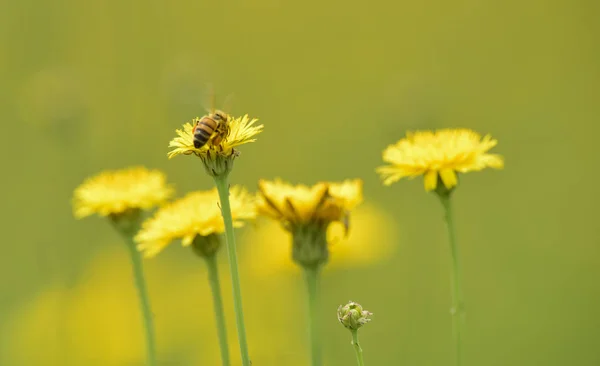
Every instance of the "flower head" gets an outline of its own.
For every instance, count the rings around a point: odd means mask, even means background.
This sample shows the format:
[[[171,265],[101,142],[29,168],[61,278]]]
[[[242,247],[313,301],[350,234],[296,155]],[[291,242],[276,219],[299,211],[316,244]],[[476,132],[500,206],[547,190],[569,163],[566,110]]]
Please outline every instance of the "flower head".
[[[166,201],[173,193],[172,188],[166,184],[166,176],[158,170],[148,170],[143,167],[135,167],[116,171],[106,171],[88,179],[75,190],[73,199],[74,215],[79,219],[94,214],[105,216],[122,214],[129,211],[139,209],[149,209]]]
[[[337,183],[321,182],[311,187],[303,185],[293,186],[280,180],[271,181],[259,180],[259,196],[257,202],[257,208],[259,213],[280,222],[284,228],[292,234],[292,257],[296,262],[305,267],[312,267],[324,264],[328,259],[329,255],[327,235],[327,229],[332,222],[343,222],[347,234],[349,226],[349,212],[362,201],[362,181],[357,179]]]
[[[217,144],[213,144],[211,140],[199,148],[194,147],[194,140],[193,131],[194,127],[201,118],[196,118],[191,122],[184,123],[182,130],[177,129],[175,133],[179,136],[170,141],[169,146],[175,148],[168,153],[169,158],[182,154],[186,155],[195,154],[200,157],[208,155],[212,153],[219,153],[228,156],[232,154],[234,147],[255,141],[255,136],[263,131],[263,125],[256,125],[257,119],[250,119],[246,114],[242,117],[236,118],[227,115],[227,122],[229,130],[229,134]]]
[[[390,164],[376,169],[382,178],[385,185],[389,185],[405,177],[413,178],[420,175],[424,176],[425,191],[433,191],[438,187],[438,178],[447,190],[454,188],[458,182],[457,173],[466,173],[472,171],[479,171],[489,167],[497,169],[503,168],[503,159],[500,155],[486,153],[498,143],[488,135],[482,138],[480,134],[468,129],[444,129],[433,132],[429,131],[420,131],[413,133],[407,133],[407,136],[396,143],[387,147],[383,153],[383,160]]]
[[[246,114],[242,117],[236,118],[226,115],[225,128],[217,128],[220,132],[215,131],[206,143],[197,149],[194,145],[194,127],[202,118],[196,118],[190,123],[185,123],[182,130],[175,130],[179,136],[170,141],[169,146],[175,148],[168,153],[169,159],[178,155],[189,155],[194,154],[202,159],[206,171],[210,176],[215,177],[225,176],[231,171],[234,159],[240,154],[234,147],[255,141],[255,136],[263,131],[263,125],[256,125],[257,119],[250,119]]]
[[[259,180],[259,195],[257,206],[259,213],[279,221],[283,224],[286,229],[291,229],[295,226],[304,224],[320,222],[327,223],[346,220],[349,211],[362,201],[362,181],[358,179],[345,181],[340,183],[321,182],[310,187],[303,185],[294,186],[278,179],[274,181]]]
[[[143,252],[146,257],[153,257],[173,241],[180,238],[184,246],[190,246],[198,236],[208,237],[214,234],[219,234],[225,231],[224,223],[218,203],[219,199],[217,188],[207,191],[201,191],[189,193],[184,197],[164,206],[156,212],[154,216],[143,223],[140,232],[136,235],[135,240],[138,244],[138,249]],[[245,220],[253,219],[256,215],[253,196],[244,188],[240,186],[233,186],[230,191],[230,201],[234,227],[242,227]]]
[[[351,301],[345,305],[340,305],[337,311],[337,315],[339,322],[347,328],[351,330],[357,330],[365,324],[371,321],[370,316],[374,314],[368,311],[363,309],[361,305],[355,302]]]

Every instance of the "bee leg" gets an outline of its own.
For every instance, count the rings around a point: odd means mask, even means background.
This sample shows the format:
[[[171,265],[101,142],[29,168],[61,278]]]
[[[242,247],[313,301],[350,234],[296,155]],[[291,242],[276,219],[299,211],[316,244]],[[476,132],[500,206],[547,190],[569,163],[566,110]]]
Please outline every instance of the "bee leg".
[[[222,139],[219,135],[215,135],[212,140],[211,143],[216,146],[217,145],[219,145],[222,140]]]

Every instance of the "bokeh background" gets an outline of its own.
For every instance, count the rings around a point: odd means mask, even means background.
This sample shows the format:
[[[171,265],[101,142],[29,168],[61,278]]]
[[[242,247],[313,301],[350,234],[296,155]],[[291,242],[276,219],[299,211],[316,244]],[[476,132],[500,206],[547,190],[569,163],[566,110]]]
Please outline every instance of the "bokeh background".
[[[373,322],[360,331],[367,365],[449,365],[452,359],[448,250],[440,206],[417,179],[384,188],[373,170],[381,163],[381,150],[410,130],[465,126],[496,137],[500,144],[493,150],[506,156],[506,170],[465,175],[455,196],[457,230],[463,258],[467,321],[465,365],[598,365],[600,361],[600,242],[597,139],[600,111],[600,3],[588,0],[476,1],[280,1],[139,1],[11,0],[0,3],[0,115],[3,139],[3,215],[0,275],[0,364],[4,366],[144,365],[141,325],[127,254],[119,238],[103,219],[74,220],[70,202],[73,189],[86,177],[102,170],[141,165],[164,170],[180,196],[189,191],[212,187],[199,162],[192,157],[166,158],[167,144],[182,123],[205,113],[208,82],[214,86],[219,102],[231,93],[235,96],[231,113],[255,115],[267,127],[257,143],[245,146],[231,179],[254,190],[258,179],[280,177],[296,183],[359,177],[365,180],[365,204],[357,209],[351,241],[334,249],[334,263],[324,273],[322,307],[326,365],[350,365],[354,362],[349,333],[336,322],[336,306],[351,299],[375,313]],[[307,348],[303,280],[286,257],[286,239],[276,226],[263,221],[239,232],[243,294],[254,365],[307,365]],[[158,331],[161,365],[176,366],[220,364],[204,263],[185,249],[175,244],[156,258],[145,262]],[[230,338],[236,342],[229,286],[225,287]],[[223,280],[227,285],[226,253],[221,253]]]

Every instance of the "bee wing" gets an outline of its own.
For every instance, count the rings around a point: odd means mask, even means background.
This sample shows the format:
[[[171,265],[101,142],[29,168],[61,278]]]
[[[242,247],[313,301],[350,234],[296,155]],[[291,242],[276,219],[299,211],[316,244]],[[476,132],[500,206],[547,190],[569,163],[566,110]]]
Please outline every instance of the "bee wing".
[[[203,101],[202,104],[207,114],[213,113],[216,107],[216,103],[215,100],[216,100],[214,88],[213,84],[207,81],[206,86],[206,93],[203,97]]]
[[[216,108],[216,94],[214,88],[211,83],[210,88],[210,97],[211,109],[210,113],[214,112]]]
[[[212,113],[216,110],[219,109],[225,112],[225,113],[229,113],[235,97],[233,93],[230,93],[225,99],[223,105],[219,108],[217,108],[216,98],[216,94],[212,83],[207,83],[207,91],[206,100],[209,101],[210,109],[205,106],[205,110],[206,110],[208,114]]]
[[[233,105],[235,98],[235,97],[234,93],[229,93],[231,94],[228,94],[226,98],[225,98],[221,109],[226,113],[229,114]]]

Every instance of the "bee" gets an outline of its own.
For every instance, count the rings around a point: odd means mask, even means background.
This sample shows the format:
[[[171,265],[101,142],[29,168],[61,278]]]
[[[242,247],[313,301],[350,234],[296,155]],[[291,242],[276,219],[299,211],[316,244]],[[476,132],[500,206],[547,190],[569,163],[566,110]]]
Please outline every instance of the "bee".
[[[229,115],[221,110],[214,110],[214,111],[197,120],[195,125],[192,131],[194,147],[198,149],[210,142],[213,145],[218,145],[222,140],[228,136],[229,132]]]

